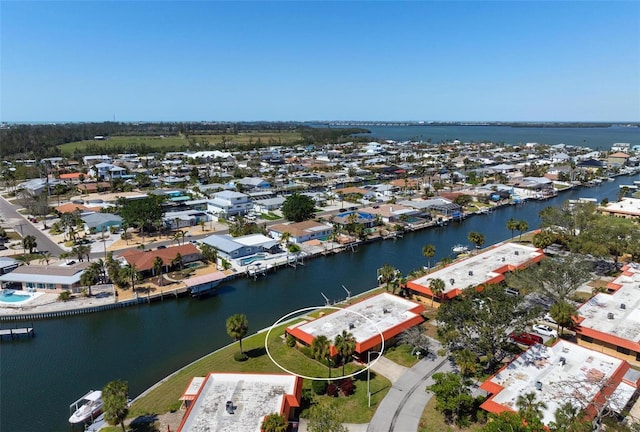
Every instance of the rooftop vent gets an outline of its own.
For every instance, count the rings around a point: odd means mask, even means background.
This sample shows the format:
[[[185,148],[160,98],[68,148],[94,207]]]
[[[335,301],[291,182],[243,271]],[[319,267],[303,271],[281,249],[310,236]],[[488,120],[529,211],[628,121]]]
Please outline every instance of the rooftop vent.
[[[535,385],[537,390],[540,391],[542,390],[543,385],[541,381],[536,381]]]
[[[626,304],[622,303],[620,305],[620,309],[626,309]]]
[[[226,410],[228,414],[234,414],[234,406],[232,401],[227,401],[226,404]]]
[[[559,362],[563,367],[566,363],[566,358],[564,357],[560,357],[559,360]]]
[[[453,285],[454,285],[455,281],[455,279],[453,278],[450,279],[450,284]]]
[[[504,262],[506,261],[506,258],[504,257],[502,257],[501,261]]]
[[[355,328],[355,324],[353,323],[349,323],[349,329],[353,329]]]
[[[514,255],[518,256],[519,255],[519,251],[516,251],[515,250]]]
[[[383,314],[386,314],[390,312],[386,307],[383,307]]]
[[[614,314],[612,313],[608,313],[607,316],[608,319],[614,319]]]
[[[471,270],[469,270],[468,274],[469,276],[473,276],[473,271]]]

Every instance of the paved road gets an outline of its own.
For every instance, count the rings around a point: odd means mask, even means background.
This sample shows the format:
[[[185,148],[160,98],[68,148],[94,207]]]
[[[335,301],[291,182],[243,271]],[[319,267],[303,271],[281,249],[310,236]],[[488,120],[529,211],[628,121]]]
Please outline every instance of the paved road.
[[[24,236],[29,235],[33,235],[36,239],[37,245],[37,249],[43,251],[49,251],[52,255],[57,256],[64,251],[46,235],[42,233],[40,223],[36,224],[33,224],[20,214],[17,211],[20,207],[13,205],[7,201],[4,197],[0,196],[0,215],[8,226],[13,228]]]
[[[377,408],[366,432],[413,432],[418,430],[419,422],[423,411],[432,394],[425,391],[426,387],[433,384],[432,375],[437,372],[448,372],[454,370],[449,358],[433,354],[424,358],[411,368],[406,371],[395,383]],[[432,351],[437,352],[438,348],[434,347]]]

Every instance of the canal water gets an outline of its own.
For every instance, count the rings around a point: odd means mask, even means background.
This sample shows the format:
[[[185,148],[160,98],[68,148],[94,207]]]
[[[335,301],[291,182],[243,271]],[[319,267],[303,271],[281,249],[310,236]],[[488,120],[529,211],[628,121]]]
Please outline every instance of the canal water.
[[[34,322],[37,337],[14,342],[3,342],[0,348],[0,431],[47,431],[68,430],[68,405],[89,390],[101,388],[109,380],[122,379],[129,382],[131,395],[136,396],[167,375],[198,358],[231,342],[225,331],[225,319],[233,313],[246,313],[252,333],[268,326],[294,309],[324,305],[323,294],[332,300],[342,300],[346,295],[343,285],[355,295],[374,287],[376,280],[376,269],[387,263],[399,268],[404,274],[427,264],[421,251],[424,244],[434,244],[437,252],[431,263],[451,254],[451,247],[460,243],[470,245],[467,239],[469,232],[477,231],[485,235],[487,245],[507,239],[512,235],[506,228],[506,221],[511,218],[526,220],[532,230],[539,225],[538,212],[548,205],[559,205],[566,200],[586,197],[616,199],[620,184],[630,184],[640,176],[623,176],[594,188],[568,191],[551,200],[506,207],[489,214],[472,216],[463,222],[406,234],[403,239],[382,241],[360,247],[355,253],[347,253],[310,260],[296,269],[284,269],[260,279],[238,279],[220,287],[216,296],[204,300],[181,299],[87,315]]]

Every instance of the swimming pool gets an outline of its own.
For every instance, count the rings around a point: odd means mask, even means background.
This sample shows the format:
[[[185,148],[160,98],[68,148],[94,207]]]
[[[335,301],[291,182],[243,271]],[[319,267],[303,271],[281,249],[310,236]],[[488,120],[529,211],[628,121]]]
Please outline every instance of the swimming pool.
[[[33,297],[30,293],[20,294],[13,290],[2,290],[0,293],[0,303],[12,303],[12,304],[24,302],[32,299]]]
[[[266,258],[267,254],[263,253],[259,253],[254,255],[240,260],[240,265],[247,265],[253,263],[254,261],[263,260]]]

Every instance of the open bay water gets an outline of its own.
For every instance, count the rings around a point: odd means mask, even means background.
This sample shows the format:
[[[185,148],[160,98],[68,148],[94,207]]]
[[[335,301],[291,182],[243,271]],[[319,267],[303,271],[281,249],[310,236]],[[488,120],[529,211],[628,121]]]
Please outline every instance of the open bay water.
[[[536,143],[554,145],[562,143],[568,145],[589,147],[595,150],[609,150],[613,143],[630,143],[634,145],[640,145],[640,128],[619,126],[584,128],[564,128],[548,127],[544,128],[528,127],[495,126],[491,125],[483,126],[435,126],[426,125],[422,126],[361,126],[371,131],[370,136],[378,140],[391,139],[397,141],[404,141],[411,140],[435,143],[457,140],[464,142],[480,142],[484,141],[514,145],[530,143]]]

